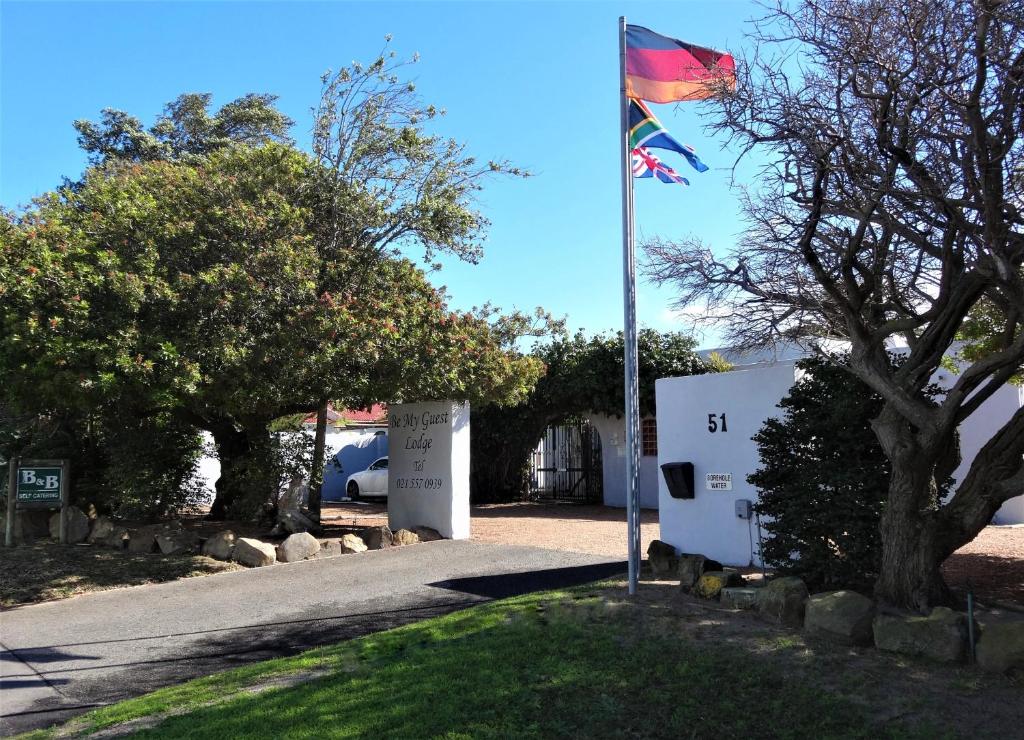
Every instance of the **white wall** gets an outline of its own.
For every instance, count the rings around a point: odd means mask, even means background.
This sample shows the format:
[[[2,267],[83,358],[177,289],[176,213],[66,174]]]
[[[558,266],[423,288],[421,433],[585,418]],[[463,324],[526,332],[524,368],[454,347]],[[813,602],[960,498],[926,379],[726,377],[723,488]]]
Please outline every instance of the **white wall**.
[[[757,491],[746,482],[746,477],[760,466],[756,446],[751,439],[768,417],[778,415],[777,403],[786,395],[799,374],[792,360],[746,370],[679,378],[659,379],[656,384],[658,415],[659,463],[694,462],[696,497],[691,500],[670,498],[664,479],[658,479],[661,538],[684,552],[697,552],[731,565],[747,565],[751,560],[751,536],[756,546],[757,529],[734,515],[734,501],[745,498],[756,502]],[[1008,385],[1001,388],[961,425],[961,464],[953,475],[958,481],[966,474],[979,450],[1024,403],[1024,390]],[[1024,524],[1024,494],[1006,502],[993,518],[996,524]],[[707,491],[705,485],[706,473],[732,473],[732,491]],[[728,433],[708,431],[708,414],[727,414]],[[941,369],[932,380],[945,388],[956,381],[957,376]]]
[[[656,380],[656,390],[659,454],[657,463],[693,462],[695,498],[691,499],[673,499],[663,478],[658,480],[660,537],[683,552],[702,554],[728,565],[745,566],[752,562],[759,563],[756,553],[757,532],[752,520],[739,519],[735,513],[735,501],[742,499],[756,501],[756,491],[745,479],[760,466],[757,448],[752,439],[768,417],[778,415],[777,404],[793,385],[797,372],[793,361],[785,361],[765,368]],[[732,490],[706,490],[706,475],[710,473],[727,473],[732,475]],[[709,415],[714,415],[716,432],[709,430]],[[722,431],[721,414],[725,416],[726,431]]]
[[[626,506],[626,426],[624,417],[613,417],[602,415],[590,415],[590,420],[599,433],[602,447],[603,497],[604,505],[623,508]],[[657,509],[659,504],[658,497],[658,482],[660,474],[657,456],[640,456],[638,487],[639,499],[641,508]]]
[[[960,425],[960,442],[961,464],[954,473],[954,477],[958,482],[966,476],[975,457],[980,450],[1024,403],[1024,389],[1010,385],[1004,385],[988,399],[969,417]],[[997,524],[1024,524],[1024,495],[1006,501],[996,514],[993,521]],[[956,375],[948,381],[955,382]]]

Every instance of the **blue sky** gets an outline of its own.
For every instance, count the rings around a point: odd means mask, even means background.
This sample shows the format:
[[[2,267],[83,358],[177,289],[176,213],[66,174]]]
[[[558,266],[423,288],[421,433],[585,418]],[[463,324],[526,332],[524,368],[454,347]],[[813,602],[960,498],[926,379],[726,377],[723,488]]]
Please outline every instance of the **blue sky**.
[[[372,60],[389,33],[398,55],[421,54],[414,72],[423,99],[449,111],[437,130],[467,142],[470,152],[484,159],[505,158],[537,174],[528,180],[492,181],[482,193],[482,207],[492,222],[482,264],[472,266],[450,261],[434,281],[448,286],[453,305],[466,308],[489,300],[502,307],[528,309],[540,305],[590,333],[622,328],[622,301],[618,100],[617,18],[621,14],[666,35],[735,52],[743,50],[744,21],[758,13],[749,2],[598,3],[484,2],[349,3],[141,2],[94,3],[4,2],[0,13],[0,204],[13,209],[84,168],[71,123],[78,118],[96,118],[103,107],[123,108],[149,124],[169,100],[184,92],[211,92],[216,106],[249,92],[277,93],[280,108],[297,122],[293,134],[300,146],[309,145],[310,108],[316,103],[321,73],[356,60]],[[737,195],[730,187],[732,155],[702,131],[695,106],[651,106],[675,137],[694,146],[712,170],[704,174],[689,172],[690,189],[648,180],[637,181],[637,233],[672,237],[694,232],[718,251],[728,249],[739,230]],[[672,293],[641,283],[638,287],[639,323],[663,330],[689,330],[668,308]],[[682,158],[665,151],[663,159],[684,174],[687,167]],[[703,344],[715,345],[716,336],[706,335]]]

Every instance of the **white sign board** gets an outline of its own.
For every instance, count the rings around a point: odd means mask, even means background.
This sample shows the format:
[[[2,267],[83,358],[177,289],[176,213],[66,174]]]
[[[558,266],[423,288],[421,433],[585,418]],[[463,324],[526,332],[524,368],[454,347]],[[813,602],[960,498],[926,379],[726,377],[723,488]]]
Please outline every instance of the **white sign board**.
[[[388,507],[389,525],[392,530],[422,526],[431,527],[447,538],[464,539],[470,536],[469,511],[469,405],[448,401],[393,405],[388,412],[388,440],[389,454]]]
[[[715,491],[732,491],[732,473],[706,473],[706,482],[705,484],[706,490]]]

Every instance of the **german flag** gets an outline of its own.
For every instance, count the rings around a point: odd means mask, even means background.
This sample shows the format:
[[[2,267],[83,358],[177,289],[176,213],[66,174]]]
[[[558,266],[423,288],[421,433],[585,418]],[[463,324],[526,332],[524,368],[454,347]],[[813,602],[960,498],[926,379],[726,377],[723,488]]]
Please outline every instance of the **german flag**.
[[[657,103],[702,100],[713,96],[725,89],[734,90],[736,83],[735,60],[730,54],[698,46],[661,35],[641,26],[626,25],[626,96]]]

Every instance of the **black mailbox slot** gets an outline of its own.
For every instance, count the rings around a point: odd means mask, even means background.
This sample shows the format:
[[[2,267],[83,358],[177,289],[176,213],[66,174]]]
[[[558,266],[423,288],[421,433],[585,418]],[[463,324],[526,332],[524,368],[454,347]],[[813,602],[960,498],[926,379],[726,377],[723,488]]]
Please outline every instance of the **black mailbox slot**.
[[[684,499],[695,499],[694,484],[694,465],[690,462],[662,463],[661,468],[670,494],[673,498]]]

